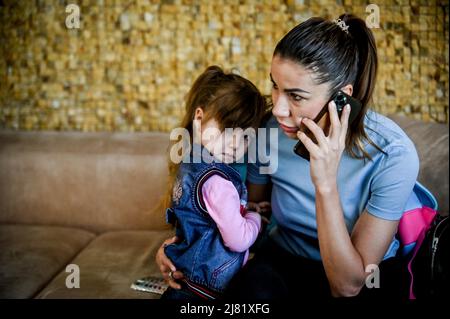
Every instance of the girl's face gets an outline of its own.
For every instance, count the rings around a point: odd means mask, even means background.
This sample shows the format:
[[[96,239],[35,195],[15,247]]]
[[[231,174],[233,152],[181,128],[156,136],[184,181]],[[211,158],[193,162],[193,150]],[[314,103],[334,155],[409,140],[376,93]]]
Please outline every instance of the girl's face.
[[[296,133],[299,129],[303,130],[304,126],[301,122],[303,118],[315,119],[315,118],[328,101],[329,83],[317,84],[313,81],[312,72],[307,70],[301,65],[291,60],[281,58],[275,55],[272,60],[271,71],[271,80],[273,85],[272,94],[273,107],[272,112],[278,122],[280,127],[289,138],[297,139]],[[324,131],[327,121],[327,113],[318,124]]]
[[[195,114],[194,128],[198,134],[201,134],[201,144],[213,155],[222,162],[228,164],[235,162],[243,157],[247,151],[248,145],[246,136],[243,135],[244,131],[240,129],[233,129],[221,131],[218,122],[212,118],[207,121],[203,121],[204,113],[201,108],[197,108]]]

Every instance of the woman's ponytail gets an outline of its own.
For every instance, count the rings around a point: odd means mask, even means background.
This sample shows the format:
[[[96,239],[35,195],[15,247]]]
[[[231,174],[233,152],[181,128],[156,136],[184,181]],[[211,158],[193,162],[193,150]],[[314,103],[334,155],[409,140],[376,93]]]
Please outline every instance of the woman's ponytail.
[[[376,43],[372,31],[367,26],[364,20],[351,14],[342,14],[339,18],[347,24],[349,33],[357,45],[358,55],[357,75],[354,83],[353,96],[362,102],[363,108],[371,102],[372,95],[374,90],[376,77],[377,73],[378,63]]]

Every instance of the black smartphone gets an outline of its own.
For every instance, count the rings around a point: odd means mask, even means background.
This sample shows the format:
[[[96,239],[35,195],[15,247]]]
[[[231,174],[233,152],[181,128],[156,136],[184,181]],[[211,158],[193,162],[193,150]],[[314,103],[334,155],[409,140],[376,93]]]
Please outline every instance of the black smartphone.
[[[345,105],[349,104],[351,108],[351,112],[349,118],[349,127],[361,110],[362,105],[358,100],[343,92],[338,90],[325,105],[319,113],[314,120],[315,123],[318,123],[328,111],[328,104],[333,100],[334,100],[339,118],[340,118]],[[310,156],[308,151],[302,142],[298,141],[293,150],[296,154],[309,161],[310,160]],[[317,142],[314,136],[305,125],[303,132],[309,137],[316,143]]]

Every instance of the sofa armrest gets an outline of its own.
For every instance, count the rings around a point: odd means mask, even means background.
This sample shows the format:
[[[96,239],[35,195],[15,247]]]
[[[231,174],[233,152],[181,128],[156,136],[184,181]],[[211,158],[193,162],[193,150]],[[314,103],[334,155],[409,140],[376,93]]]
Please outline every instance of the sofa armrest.
[[[397,123],[406,133],[414,143],[418,153],[420,161],[420,167],[418,180],[432,192],[438,201],[440,213],[446,215],[449,211],[449,128],[447,124],[430,123],[412,119],[399,115],[388,116]]]

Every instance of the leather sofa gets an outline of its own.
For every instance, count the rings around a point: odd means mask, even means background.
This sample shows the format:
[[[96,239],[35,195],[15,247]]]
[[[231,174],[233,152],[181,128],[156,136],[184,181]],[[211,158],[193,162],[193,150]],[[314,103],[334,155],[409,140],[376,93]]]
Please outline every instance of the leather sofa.
[[[160,276],[155,260],[155,253],[163,240],[173,235],[173,230],[165,224],[164,209],[159,205],[167,180],[167,151],[169,134],[156,132],[134,133],[104,132],[94,133],[41,131],[35,132],[0,130],[0,298],[160,298],[157,294],[138,292],[129,288],[133,281],[144,276]],[[421,160],[419,180],[433,192],[438,200],[441,214],[448,214],[449,167],[448,125],[422,122],[399,116],[391,116],[414,141]],[[66,282],[72,273],[68,265],[78,265],[80,288],[67,288]]]

